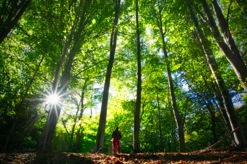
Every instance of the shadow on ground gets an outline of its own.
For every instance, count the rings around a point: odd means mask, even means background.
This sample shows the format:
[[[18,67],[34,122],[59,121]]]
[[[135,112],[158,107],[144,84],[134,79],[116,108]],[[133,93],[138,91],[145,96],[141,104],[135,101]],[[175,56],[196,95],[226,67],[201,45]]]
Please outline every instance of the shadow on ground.
[[[92,154],[70,153],[0,153],[0,163],[7,164],[78,164],[111,164],[143,164],[141,163],[148,164],[168,164],[166,163],[174,164],[172,163],[180,164],[195,163],[193,164],[200,163],[240,163],[242,164],[247,163],[247,152],[192,152],[190,153],[149,153],[127,154],[123,154],[112,156],[114,155],[98,154]]]

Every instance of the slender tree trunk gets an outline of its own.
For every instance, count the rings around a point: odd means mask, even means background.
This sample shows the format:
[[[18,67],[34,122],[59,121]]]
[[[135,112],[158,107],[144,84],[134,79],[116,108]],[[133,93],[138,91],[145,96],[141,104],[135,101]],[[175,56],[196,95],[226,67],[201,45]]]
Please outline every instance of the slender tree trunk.
[[[141,52],[140,37],[139,20],[139,11],[138,0],[135,0],[136,10],[136,25],[137,43],[137,92],[136,107],[134,115],[134,138],[133,143],[134,141],[133,151],[136,153],[140,152],[140,140],[139,136],[140,130],[140,118],[141,100],[141,94],[142,86],[141,88],[142,83],[141,76],[142,76],[141,71]]]
[[[62,109],[55,107],[57,106],[53,106],[50,110],[48,114],[48,117],[43,131],[41,143],[39,146],[39,150],[38,151],[42,152],[51,151],[52,147],[52,140],[55,133],[56,126],[61,110]]]
[[[217,1],[215,0],[213,0],[212,4],[213,4],[214,11],[218,19],[219,25],[219,26],[224,37],[224,39],[227,43],[229,47],[232,51],[235,56],[235,57],[239,57],[241,61],[242,60],[243,60],[239,52],[237,45],[236,45],[231,33],[229,29],[228,21],[225,18]]]
[[[41,139],[38,147],[38,151],[41,152],[51,151],[51,149],[52,139],[55,132],[57,121],[58,121],[61,110],[59,106],[52,106],[50,110],[49,111],[45,126],[43,130]],[[67,40],[65,47],[60,60],[57,67],[54,80],[53,81],[52,91],[55,93],[57,93],[58,89],[57,88],[58,82],[60,78],[60,74],[63,63],[64,63],[65,57],[68,51],[67,51],[69,47],[68,41],[69,42],[71,41]],[[73,33],[69,34],[72,35],[72,34]],[[72,39],[72,36],[71,37]]]
[[[75,138],[73,136],[76,123],[77,120],[81,120],[82,116],[83,116],[84,108],[84,101],[85,93],[87,86],[88,79],[85,79],[84,85],[82,89],[81,96],[80,104],[79,104],[80,106],[78,108],[78,113],[76,113],[76,117],[79,112],[79,115],[77,119],[75,119],[74,126],[73,126],[71,139]],[[75,135],[76,138],[75,143],[75,149],[78,153],[80,151],[80,147],[81,147],[80,143],[83,138],[83,131],[80,123],[79,126],[79,127],[75,133],[76,137]]]
[[[58,87],[58,84],[60,80],[60,76],[61,70],[65,61],[66,56],[68,53],[69,48],[73,38],[75,27],[76,26],[73,26],[70,32],[70,34],[66,40],[65,44],[63,48],[61,57],[59,61],[58,62],[57,68],[55,72],[54,81],[53,79],[53,84],[52,88],[54,89]]]
[[[224,106],[227,112],[228,119],[230,123],[231,129],[233,133],[235,142],[239,148],[246,149],[247,144],[243,134],[243,132],[238,121],[238,120],[231,98],[219,71],[218,68],[217,64],[211,50],[208,45],[209,45],[208,41],[204,35],[203,32],[199,26],[198,22],[196,18],[189,0],[187,0],[187,2],[191,16],[196,28],[202,48],[206,57],[207,61],[212,73],[219,88],[222,98],[223,98]]]
[[[211,129],[213,137],[214,143],[216,143],[218,139],[216,131],[216,120],[214,108],[213,108],[211,103],[210,102],[207,104],[207,108],[210,114],[211,122]]]
[[[158,119],[159,133],[159,141],[160,139],[159,144],[160,146],[159,147],[160,151],[163,151],[164,145],[163,147],[163,143],[162,128],[161,115],[161,111],[159,99],[158,95],[157,93],[157,97],[158,111]]]
[[[224,102],[220,92],[219,88],[216,83],[216,86],[211,87],[214,89],[214,94],[216,98],[217,102],[214,100],[213,102],[218,111],[220,115],[223,120],[223,123],[227,132],[229,135],[230,137],[231,135],[233,145],[236,145],[233,134],[231,132],[231,127],[230,122],[228,118],[226,110],[224,106]]]
[[[214,101],[214,103],[217,108],[217,109],[219,112],[223,120],[224,125],[227,132],[232,136],[231,132],[230,128],[231,130],[230,122],[227,115],[226,110],[224,106],[224,102],[220,92],[219,88],[217,84],[213,85],[212,87],[214,91],[214,94],[216,98],[217,102]]]
[[[86,15],[88,10],[91,3],[91,0],[84,0],[86,1],[81,0],[80,2],[81,6],[83,3],[83,8],[82,12],[80,16],[81,18],[78,25],[76,19],[72,28],[71,33],[70,35],[73,39],[74,40],[73,45],[69,53],[67,61],[66,60],[65,68],[62,74],[60,85],[60,90],[62,91],[66,91],[70,78],[70,74],[72,67],[73,62],[76,54],[80,49],[82,43],[84,39],[83,32],[85,30],[86,20]],[[70,47],[67,47],[65,53],[68,53],[68,48]],[[77,27],[75,26],[79,26],[77,30],[73,30]],[[71,43],[70,37],[69,38],[68,42]]]
[[[106,123],[107,109],[108,103],[108,99],[110,83],[111,76],[113,64],[114,62],[115,53],[117,41],[118,27],[118,22],[120,11],[120,4],[121,0],[115,0],[115,15],[114,22],[111,35],[110,46],[110,56],[106,74],[104,87],[102,104],[101,109],[99,124],[96,140],[96,145],[94,149],[94,152],[97,152],[103,149],[105,132]]]
[[[70,135],[70,143],[74,143],[73,142],[75,131],[75,129],[77,122],[79,119],[78,113],[80,112],[80,104],[77,104],[77,108],[75,116],[73,120],[73,123]]]
[[[41,64],[42,64],[45,57],[45,55],[42,55],[42,57],[33,75],[28,84],[25,92],[22,96],[20,103],[16,105],[15,109],[16,113],[15,116],[14,121],[11,128],[10,129],[9,133],[6,139],[5,144],[3,148],[3,150],[6,150],[8,146],[10,140],[16,128],[17,121],[19,116],[19,114],[21,111],[23,107],[23,102],[24,102],[33,83],[38,74],[38,72],[40,68]]]
[[[246,0],[235,0],[236,3],[244,13],[245,15],[246,18],[247,16],[247,7]]]
[[[66,92],[70,78],[70,75],[74,58],[76,54],[79,50],[82,42],[84,38],[82,33],[85,27],[85,16],[87,12],[89,6],[91,2],[91,0],[82,1],[82,0],[80,2],[80,6],[84,5],[80,17],[81,18],[78,24],[77,19],[75,19],[74,24],[71,30],[67,40],[64,46],[60,61],[59,61],[55,75],[55,76],[52,89],[53,93],[57,93],[61,95]],[[51,151],[52,145],[52,140],[55,133],[57,123],[60,115],[61,109],[61,107],[57,105],[53,105],[55,106],[52,106],[49,112],[43,132],[41,140],[39,144],[38,151],[42,152]],[[65,67],[60,81],[60,74],[63,64],[66,61]],[[74,41],[70,52],[68,51],[72,42],[73,39]],[[76,29],[76,25],[80,26]],[[60,83],[59,88],[58,85],[59,81]],[[69,56],[67,57],[67,62],[66,60],[66,56]]]
[[[0,45],[2,42],[7,36],[11,30],[17,23],[20,19],[23,14],[24,13],[31,2],[31,0],[15,1],[8,1],[8,0],[4,2],[1,2],[0,15],[1,15],[0,24]],[[6,18],[5,20],[1,18]],[[5,12],[7,13],[4,13]]]
[[[175,91],[171,74],[170,65],[167,52],[165,38],[162,23],[163,25],[162,16],[162,11],[159,11],[159,28],[161,36],[162,41],[163,49],[164,56],[167,62],[166,63],[167,74],[168,82],[170,90],[172,106],[173,110],[173,112],[177,126],[178,130],[179,140],[179,146],[180,152],[184,152],[186,151],[185,146],[184,129],[180,114],[179,113],[179,112],[176,101]]]
[[[83,87],[82,90],[80,104],[80,109],[81,107],[80,113],[78,119],[80,120],[82,118],[84,110],[84,99],[87,86],[88,79],[85,79],[85,82]]]
[[[73,143],[73,141],[75,130],[76,124],[78,119],[79,121],[82,117],[82,116],[84,109],[84,95],[87,85],[87,81],[85,81],[81,92],[81,97],[80,95],[81,99],[80,102],[77,106],[77,109],[73,124],[71,132],[71,136],[70,138],[71,142],[69,143]]]
[[[207,104],[207,106],[206,106],[209,112],[211,120],[211,129],[213,137],[214,144],[215,143],[216,143],[218,139],[216,131],[216,117],[215,115],[216,111],[214,110],[213,103],[211,101],[207,101],[203,96],[202,99],[203,99],[205,104]],[[202,76],[203,80],[205,84],[210,91],[211,87],[209,86],[212,86],[208,84],[205,76]]]
[[[206,1],[207,0],[201,0],[202,5],[206,14],[208,19],[208,23],[210,27],[214,37],[218,45],[221,49],[232,66],[235,72],[245,91],[247,91],[247,67],[244,62],[244,61],[239,53],[237,48],[232,38],[228,28],[228,25],[225,20],[223,15],[217,6],[214,1],[214,4],[213,2],[216,13],[219,19],[217,20],[220,22],[220,26],[224,36],[227,41],[229,45],[229,46],[225,43],[221,35],[215,22],[214,18]]]
[[[185,146],[184,129],[180,114],[179,113],[178,107],[177,106],[175,92],[173,83],[171,75],[170,67],[168,63],[167,65],[167,70],[168,80],[171,96],[172,102],[172,106],[175,119],[178,130],[179,140],[179,146],[180,152],[185,152],[186,150]]]

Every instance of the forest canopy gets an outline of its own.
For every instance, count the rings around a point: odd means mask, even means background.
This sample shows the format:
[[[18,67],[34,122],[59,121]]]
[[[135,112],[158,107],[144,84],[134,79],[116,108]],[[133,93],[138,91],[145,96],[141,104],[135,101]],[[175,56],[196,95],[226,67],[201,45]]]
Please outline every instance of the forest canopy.
[[[0,142],[1,151],[45,151],[78,152],[88,153],[101,151],[105,153],[111,153],[111,132],[118,126],[122,134],[121,145],[122,152],[126,153],[135,152],[186,152],[203,149],[220,141],[219,147],[234,147],[243,150],[247,150],[247,108],[246,104],[247,98],[247,6],[244,0],[112,0],[34,0],[12,1],[0,0],[0,127],[1,131]]]

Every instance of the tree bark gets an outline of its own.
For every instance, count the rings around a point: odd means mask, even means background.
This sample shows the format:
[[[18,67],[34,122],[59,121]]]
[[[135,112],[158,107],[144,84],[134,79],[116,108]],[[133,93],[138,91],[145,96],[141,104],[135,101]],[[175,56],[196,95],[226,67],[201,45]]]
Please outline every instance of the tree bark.
[[[229,120],[227,116],[226,110],[224,106],[224,102],[219,89],[218,85],[216,84],[217,85],[213,85],[212,88],[214,90],[214,94],[216,98],[217,102],[214,101],[214,103],[217,108],[217,109],[219,112],[223,120],[224,125],[226,130],[229,134],[231,134],[231,130],[230,130],[231,128]]]
[[[48,117],[43,131],[41,141],[39,145],[38,151],[40,152],[44,152],[51,151],[52,147],[52,140],[55,133],[56,127],[61,110],[61,108],[59,107],[53,106],[50,110],[48,114]]]
[[[216,143],[218,139],[216,131],[216,121],[215,112],[213,107],[210,101],[207,105],[207,108],[210,114],[211,122],[211,129],[213,137],[214,144],[215,143]]]
[[[104,141],[106,122],[107,113],[108,99],[109,91],[112,69],[114,61],[116,47],[117,41],[118,27],[118,22],[120,11],[120,4],[121,0],[115,0],[115,15],[114,22],[111,34],[110,45],[110,54],[109,61],[106,74],[104,88],[103,93],[103,97],[101,109],[100,117],[97,135],[96,140],[96,144],[94,150],[94,152],[98,152],[101,150],[103,150]]]
[[[8,145],[10,140],[13,135],[14,131],[15,131],[17,122],[19,115],[19,114],[21,111],[23,107],[23,103],[27,97],[28,93],[30,90],[31,86],[32,86],[34,81],[38,74],[38,72],[40,68],[42,63],[43,63],[45,56],[46,55],[42,55],[42,57],[32,77],[30,80],[30,81],[27,86],[24,94],[22,94],[21,100],[15,107],[16,114],[15,115],[14,121],[11,128],[10,129],[8,136],[6,138],[5,144],[3,148],[3,150],[7,150]]]
[[[159,141],[160,139],[159,144],[160,145],[159,148],[161,150],[158,150],[162,152],[164,147],[163,145],[163,141],[162,128],[161,111],[160,103],[158,93],[157,95],[156,98],[157,96],[157,100],[158,114],[158,120],[159,134]]]
[[[220,26],[227,41],[229,45],[229,46],[225,43],[221,35],[215,22],[214,18],[206,1],[207,0],[201,0],[202,5],[207,16],[208,20],[208,24],[210,27],[214,37],[218,45],[221,49],[223,53],[224,53],[226,57],[231,64],[239,80],[245,91],[247,91],[247,68],[245,64],[236,47],[234,41],[231,36],[229,31],[228,26],[221,12],[217,7],[217,6],[214,2],[214,6],[215,8],[217,13],[216,13],[219,19],[218,19],[220,23]]]
[[[83,6],[83,9],[81,13],[79,22],[78,24],[77,19],[75,19],[74,24],[71,30],[62,52],[61,58],[58,64],[54,79],[52,88],[52,92],[61,95],[66,92],[69,83],[70,77],[70,75],[74,58],[76,54],[79,50],[82,42],[84,38],[82,35],[85,27],[86,22],[85,18],[88,8],[89,5],[90,7],[91,0],[87,0],[83,2],[82,0],[80,2],[80,6]],[[51,151],[52,145],[52,140],[55,133],[57,123],[60,115],[61,109],[62,108],[58,105],[53,105],[55,106],[52,106],[49,112],[43,132],[41,140],[39,144],[38,151],[43,152]],[[60,81],[60,73],[62,69],[63,64],[65,61],[66,61],[65,67]],[[71,44],[73,39],[74,41],[72,46]],[[70,47],[71,46],[71,51],[69,52]],[[76,29],[76,26],[80,27]],[[68,59],[67,60],[66,59],[66,55]]]
[[[207,62],[209,66],[215,80],[219,88],[224,104],[228,118],[234,138],[233,139],[235,142],[237,147],[241,148],[242,149],[246,149],[246,141],[244,137],[242,129],[240,127],[236,113],[229,93],[227,89],[224,81],[218,69],[218,67],[216,61],[210,48],[209,47],[209,42],[205,36],[203,32],[199,26],[199,24],[196,18],[189,0],[187,0],[187,5],[188,5],[192,20],[193,20],[196,30],[198,34],[201,45],[207,60]],[[235,129],[240,128],[237,130]]]
[[[73,143],[74,136],[75,132],[75,129],[77,121],[81,119],[83,114],[84,108],[84,96],[87,85],[87,79],[86,79],[82,88],[81,94],[80,97],[81,97],[80,102],[81,103],[77,104],[77,109],[75,117],[73,121],[73,123],[71,132],[70,136],[71,134],[70,140],[72,141],[69,143]]]
[[[134,134],[133,147],[133,151],[136,153],[140,152],[140,140],[139,136],[140,130],[140,117],[141,99],[142,82],[141,77],[142,76],[141,69],[141,52],[140,37],[139,20],[139,14],[138,16],[139,11],[138,0],[135,0],[136,10],[136,26],[137,44],[137,91],[136,108],[134,114]]]
[[[213,4],[214,11],[218,19],[218,23],[222,33],[224,37],[224,39],[227,43],[229,47],[232,51],[236,57],[238,57],[242,59],[242,58],[239,52],[237,45],[236,45],[231,33],[229,29],[229,26],[227,21],[224,16],[218,3],[216,0],[213,0],[212,4]]]
[[[236,3],[244,13],[245,15],[246,18],[247,16],[247,5],[245,0],[235,0]]]
[[[60,107],[55,105],[54,107],[53,105],[49,111],[45,125],[44,129],[43,130],[41,139],[38,147],[38,151],[41,152],[46,152],[51,151],[52,140],[55,133],[56,127],[57,122],[59,118],[61,110]],[[55,74],[55,77],[53,81],[52,92],[55,93],[60,93],[60,91],[57,86],[60,78],[60,74],[62,67],[63,64],[68,51],[69,46],[68,42],[70,42],[68,39],[64,47],[64,50],[66,49],[66,51],[64,51],[63,52],[58,64]],[[72,33],[71,33],[69,38],[72,38]]]
[[[162,42],[162,48],[166,62],[167,75],[169,87],[170,88],[171,100],[172,104],[173,112],[175,119],[178,130],[179,140],[179,148],[180,152],[185,152],[186,150],[185,146],[184,129],[180,114],[177,106],[176,98],[174,86],[171,74],[170,66],[170,62],[169,61],[167,52],[165,39],[164,32],[162,24],[163,24],[162,17],[162,11],[159,11],[159,28],[161,36]]]
[[[23,14],[31,2],[31,0],[17,1],[12,0],[12,1],[5,0],[2,4],[1,6],[0,15],[0,45],[7,36],[11,30],[17,23],[20,19]]]

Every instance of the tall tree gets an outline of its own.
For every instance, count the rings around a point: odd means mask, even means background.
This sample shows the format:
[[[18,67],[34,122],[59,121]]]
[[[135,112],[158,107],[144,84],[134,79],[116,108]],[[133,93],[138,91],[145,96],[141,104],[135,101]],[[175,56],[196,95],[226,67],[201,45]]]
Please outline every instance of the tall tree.
[[[237,116],[229,93],[227,89],[224,81],[219,70],[215,59],[213,55],[212,51],[209,46],[209,42],[203,33],[196,18],[192,8],[191,1],[187,0],[187,5],[188,5],[191,17],[195,25],[196,30],[199,37],[200,42],[209,66],[216,82],[221,94],[224,104],[224,106],[227,112],[228,119],[230,123],[231,129],[234,135],[234,137],[233,141],[235,141],[237,146],[244,149],[246,148],[246,141],[244,137],[243,132],[239,124]]]
[[[4,0],[0,3],[2,3],[0,6],[0,43],[5,39],[11,30],[17,23],[20,19],[23,14],[31,2],[33,0],[26,0],[22,1],[14,0],[10,1],[6,0]]]
[[[238,49],[233,39],[228,27],[228,24],[223,15],[216,1],[213,1],[213,5],[215,10],[216,15],[217,15],[221,30],[223,34],[224,38],[224,39],[222,37],[219,31],[214,18],[210,10],[210,8],[206,0],[202,0],[201,2],[205,12],[208,19],[208,24],[218,45],[219,46],[226,57],[231,64],[239,80],[245,91],[247,91],[247,66],[246,66],[244,61],[240,54]],[[225,38],[226,42],[224,41]]]
[[[163,145],[163,140],[162,129],[162,125],[161,116],[162,118],[161,111],[160,102],[158,94],[157,94],[156,98],[158,111],[158,120],[159,134],[159,143],[161,147],[162,148]],[[162,152],[162,149],[161,148],[161,150]]]
[[[165,36],[166,31],[164,31],[162,16],[162,14],[163,8],[160,8],[158,14],[158,24],[160,32],[160,34],[162,42],[162,48],[165,60],[166,60],[166,68],[168,81],[170,92],[172,104],[173,111],[177,126],[178,130],[179,140],[179,146],[180,152],[185,152],[185,142],[184,133],[184,129],[182,121],[177,104],[176,99],[175,90],[172,78],[172,75],[170,67],[170,63],[169,59],[166,45]]]
[[[246,18],[247,16],[247,6],[245,2],[245,0],[235,0],[235,1],[237,4],[241,9],[241,11],[242,9],[245,15]]]
[[[90,5],[91,5],[91,0],[87,0],[83,2],[82,0],[79,2],[78,9],[82,12],[76,13],[79,15],[76,18],[65,43],[57,68],[54,79],[52,89],[52,94],[56,94],[63,95],[66,91],[69,83],[72,66],[73,61],[76,54],[79,50],[81,46],[81,44],[84,38],[83,35],[83,30],[85,29],[86,21],[87,23],[86,15]],[[56,127],[61,111],[61,106],[58,105],[60,104],[53,104],[50,109],[48,115],[39,146],[39,151],[51,151],[51,149],[53,137],[55,133]],[[61,74],[62,68],[64,62],[65,68]]]
[[[75,131],[76,126],[79,119],[80,120],[82,118],[84,109],[85,109],[84,105],[84,101],[86,89],[89,82],[88,83],[88,79],[85,79],[85,81],[82,87],[80,96],[80,100],[78,104],[77,103],[77,108],[75,116],[73,122],[71,133],[70,140],[72,141],[69,143],[73,143],[73,141],[75,133],[76,133],[76,139],[76,143],[74,144],[78,145],[81,139],[80,129],[76,132]],[[76,99],[75,101],[77,101]],[[77,146],[76,148],[78,148]]]
[[[138,0],[135,0],[136,14],[136,32],[137,54],[137,90],[136,105],[134,115],[134,134],[133,147],[133,151],[137,153],[138,152],[140,152],[140,139],[139,135],[140,131],[140,119],[141,101],[142,80],[141,63],[141,50],[140,35],[139,18],[139,7]]]
[[[11,138],[12,136],[13,138],[13,134],[16,128],[18,118],[20,115],[21,110],[25,108],[23,107],[24,103],[28,96],[28,92],[30,92],[31,86],[32,86],[35,79],[36,77],[37,79],[38,73],[38,72],[44,59],[45,55],[42,55],[42,57],[34,73],[27,85],[26,87],[25,85],[25,90],[24,94],[22,94],[20,102],[15,106],[15,110],[16,112],[14,121],[11,128],[10,129],[8,136],[6,138],[5,144],[3,148],[3,150],[6,150],[8,146],[9,142]]]
[[[105,132],[106,123],[107,111],[108,99],[110,84],[111,77],[115,54],[117,41],[118,27],[118,23],[120,11],[120,8],[121,0],[115,0],[115,15],[112,29],[110,41],[110,50],[109,61],[105,78],[104,88],[103,93],[103,97],[100,115],[100,117],[97,135],[96,140],[96,145],[94,149],[94,152],[98,152],[99,151],[103,148]]]

